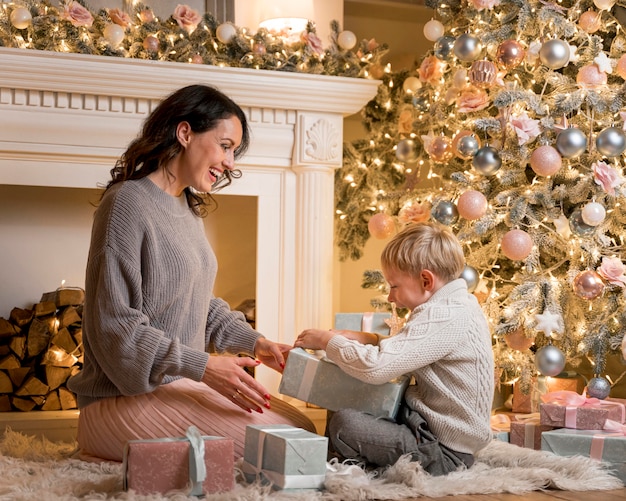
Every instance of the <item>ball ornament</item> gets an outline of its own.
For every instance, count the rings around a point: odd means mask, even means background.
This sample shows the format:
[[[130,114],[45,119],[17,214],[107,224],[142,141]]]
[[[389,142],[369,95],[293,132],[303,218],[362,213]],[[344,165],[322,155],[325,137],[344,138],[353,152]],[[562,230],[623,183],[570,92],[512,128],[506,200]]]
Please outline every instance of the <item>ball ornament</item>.
[[[593,2],[596,7],[601,10],[609,10],[613,7],[616,2],[616,0],[594,0]]]
[[[352,31],[344,30],[338,34],[337,39],[337,43],[340,48],[344,50],[350,50],[356,45],[357,41],[356,35]]]
[[[481,146],[479,138],[470,130],[462,130],[455,135],[452,141],[452,150],[455,155],[463,160],[467,160],[473,157]]]
[[[570,56],[570,50],[568,42],[558,39],[552,39],[543,43],[539,51],[539,58],[544,65],[553,70],[562,68],[568,64]]]
[[[574,280],[573,285],[575,294],[582,299],[591,300],[595,299],[600,296],[601,296],[604,290],[605,286],[601,276],[596,272],[592,270],[585,270],[577,275]]]
[[[452,144],[451,139],[446,136],[435,136],[429,146],[428,151],[430,158],[437,163],[441,163],[445,162],[449,160],[453,157]]]
[[[415,94],[422,86],[422,84],[418,77],[413,76],[409,76],[404,80],[403,85],[403,89],[406,93],[411,94]]]
[[[534,338],[530,337],[527,337],[525,331],[523,327],[516,328],[518,329],[506,334],[504,337],[506,343],[511,349],[520,351],[524,351],[528,349],[532,346],[534,342]]]
[[[596,148],[601,154],[607,157],[613,157],[621,155],[626,149],[626,136],[623,130],[618,127],[611,126],[604,129],[600,132],[596,138]]]
[[[124,39],[125,35],[124,29],[120,26],[116,24],[112,23],[106,26],[103,31],[104,38],[108,41],[113,48],[118,47]]]
[[[578,24],[582,30],[589,34],[595,33],[597,31],[602,27],[602,22],[600,13],[592,10],[589,10],[582,13],[579,17]]]
[[[467,285],[468,290],[471,294],[475,290],[478,285],[480,279],[478,273],[475,268],[474,268],[466,264],[459,278],[464,279]]]
[[[430,41],[434,42],[443,36],[445,32],[445,27],[440,21],[433,19],[424,24],[423,32],[426,39]]]
[[[497,62],[503,69],[510,70],[518,66],[523,62],[526,53],[524,48],[521,43],[515,40],[505,40],[498,46],[495,57]]]
[[[233,24],[229,23],[221,23],[216,29],[216,36],[219,41],[225,44],[228,44],[236,34],[236,28]]]
[[[453,49],[454,54],[460,61],[467,62],[476,60],[482,51],[482,45],[479,39],[471,34],[465,33],[458,37],[454,42]]]
[[[511,260],[518,261],[526,259],[531,253],[533,245],[533,241],[529,234],[522,230],[514,229],[507,232],[503,237],[501,241],[501,248],[504,255]]]
[[[9,18],[12,25],[17,29],[25,29],[31,24],[32,20],[32,16],[29,10],[25,7],[20,6],[12,10]]]
[[[602,400],[606,399],[610,395],[611,386],[610,382],[605,378],[596,376],[590,379],[587,385],[586,390],[588,397],[595,398]]]
[[[384,213],[377,213],[372,216],[368,222],[368,229],[371,236],[377,239],[384,239],[388,238],[395,233],[396,227],[394,219],[390,216]]]
[[[450,36],[444,35],[435,42],[434,47],[434,53],[438,58],[443,60],[447,60],[451,58],[453,54],[453,50],[455,43],[455,38]]]
[[[534,150],[530,157],[530,166],[535,173],[540,176],[551,176],[557,173],[562,168],[562,158],[557,149],[549,145],[542,145]]]
[[[581,67],[577,74],[576,79],[577,83],[582,87],[592,89],[602,86],[607,84],[607,75],[599,69],[599,67],[594,63]]]
[[[435,205],[431,211],[431,214],[434,219],[440,223],[449,226],[454,224],[458,221],[459,215],[458,208],[453,202],[442,200]]]
[[[203,57],[199,54],[194,54],[191,58],[190,62],[193,64],[203,64],[204,62]]]
[[[397,144],[396,151],[396,158],[401,161],[411,163],[417,161],[418,157],[417,152],[417,145],[414,140],[410,139],[403,139]]]
[[[477,150],[472,160],[472,164],[475,170],[481,174],[487,176],[495,174],[502,166],[502,160],[498,151],[494,148],[490,146],[484,146]]]
[[[535,363],[536,367],[541,374],[545,376],[552,377],[558,375],[563,371],[566,362],[564,354],[555,346],[550,344],[543,347],[538,350],[535,355]]]
[[[484,216],[488,208],[488,202],[486,197],[481,192],[474,190],[469,190],[462,193],[457,202],[458,211],[460,216],[468,220],[475,220]]]
[[[576,235],[580,237],[587,237],[593,235],[595,232],[596,228],[584,222],[582,215],[582,211],[579,207],[572,212],[569,218],[569,225],[572,232]]]
[[[143,44],[144,49],[148,52],[154,53],[158,52],[159,46],[160,45],[159,41],[157,37],[153,35],[149,35],[144,39]]]
[[[569,128],[562,130],[558,135],[556,139],[556,148],[561,155],[566,158],[575,158],[584,153],[587,147],[587,138],[584,132],[582,132],[579,128],[573,127],[569,127]]]
[[[626,54],[623,54],[618,60],[616,66],[616,72],[621,78],[626,80]]]
[[[590,202],[583,207],[581,211],[581,217],[585,224],[592,226],[598,226],[605,220],[606,216],[606,211],[605,207],[601,204],[597,202]]]
[[[481,60],[473,62],[468,74],[470,82],[477,87],[485,88],[489,88],[495,83],[498,71],[495,63],[485,60]]]

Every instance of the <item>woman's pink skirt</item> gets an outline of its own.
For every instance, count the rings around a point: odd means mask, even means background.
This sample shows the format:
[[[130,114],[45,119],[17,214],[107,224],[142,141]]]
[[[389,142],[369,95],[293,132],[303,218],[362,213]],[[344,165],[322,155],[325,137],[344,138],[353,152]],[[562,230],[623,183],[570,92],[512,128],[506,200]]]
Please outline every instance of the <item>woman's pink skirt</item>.
[[[101,460],[122,461],[125,444],[130,440],[186,436],[185,432],[190,425],[195,425],[203,435],[229,437],[234,440],[235,459],[243,456],[246,426],[253,424],[287,424],[315,432],[315,426],[306,416],[293,406],[277,398],[271,399],[271,409],[263,409],[263,413],[248,413],[203,383],[187,379],[180,379],[160,387],[151,393],[141,395],[112,397],[99,400],[81,409],[78,426],[78,442],[80,459],[96,461]]]

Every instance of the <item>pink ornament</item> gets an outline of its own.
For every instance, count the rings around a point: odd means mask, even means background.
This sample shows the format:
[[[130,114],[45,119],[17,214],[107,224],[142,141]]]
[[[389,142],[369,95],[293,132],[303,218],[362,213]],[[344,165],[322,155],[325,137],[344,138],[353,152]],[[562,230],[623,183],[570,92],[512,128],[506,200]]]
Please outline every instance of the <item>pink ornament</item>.
[[[379,239],[385,239],[390,237],[396,230],[394,219],[390,216],[384,213],[375,213],[370,219],[368,223],[368,230],[373,237]]]
[[[505,335],[504,338],[506,343],[511,349],[520,351],[524,351],[528,349],[532,346],[534,342],[534,338],[530,338],[526,336],[523,327],[519,327],[519,328]]]
[[[469,79],[471,83],[478,87],[485,88],[489,88],[495,83],[497,75],[497,67],[493,62],[486,60],[481,60],[473,62],[468,74]]]
[[[618,60],[616,66],[616,71],[618,75],[622,78],[626,80],[626,54],[623,54]]]
[[[145,50],[152,53],[156,53],[158,51],[159,47],[159,41],[157,37],[153,35],[149,35],[144,39],[143,44],[143,46]]]
[[[451,159],[453,156],[452,146],[450,138],[443,136],[437,136],[432,139],[428,149],[428,152],[432,160],[436,162],[441,163],[445,162]]]
[[[607,84],[607,75],[602,71],[599,68],[595,63],[583,66],[578,72],[576,79],[577,83],[582,87],[591,89]]]
[[[265,45],[263,43],[259,42],[255,42],[253,46],[253,52],[258,55],[265,55],[267,50]]]
[[[596,272],[592,270],[586,270],[577,275],[573,284],[576,295],[583,299],[592,300],[602,295],[605,286],[601,276]]]
[[[139,17],[142,22],[145,23],[149,23],[154,21],[155,17],[153,11],[149,9],[144,9],[139,13]]]
[[[580,15],[578,22],[580,28],[589,34],[595,33],[597,31],[602,27],[601,14],[592,10],[588,10]]]
[[[200,54],[196,54],[192,56],[190,62],[193,64],[203,64],[203,59],[201,55]]]
[[[488,202],[485,196],[481,192],[473,190],[468,190],[460,196],[457,202],[457,206],[460,216],[468,220],[475,220],[480,218],[485,215],[488,207]]]
[[[534,150],[530,158],[530,166],[535,173],[540,176],[550,176],[556,174],[561,169],[562,163],[562,158],[558,151],[554,147],[547,145],[543,145]]]
[[[496,54],[496,60],[501,67],[507,70],[513,69],[523,62],[525,55],[525,50],[521,43],[515,40],[504,40],[498,47]]]
[[[517,261],[526,259],[530,254],[532,250],[533,244],[532,238],[524,230],[515,229],[507,232],[503,237],[501,243],[501,248],[504,255],[509,259]]]

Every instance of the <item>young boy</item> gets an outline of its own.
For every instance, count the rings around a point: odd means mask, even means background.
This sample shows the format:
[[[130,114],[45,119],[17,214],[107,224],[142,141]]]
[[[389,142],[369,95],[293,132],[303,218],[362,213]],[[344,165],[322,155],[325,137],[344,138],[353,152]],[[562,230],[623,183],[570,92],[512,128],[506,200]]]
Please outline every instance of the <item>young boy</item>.
[[[353,459],[374,467],[384,467],[394,464],[401,456],[408,454],[432,475],[442,475],[474,464],[474,454],[490,442],[491,434],[489,422],[494,386],[494,363],[489,329],[483,313],[475,297],[468,292],[466,282],[460,277],[465,261],[461,246],[450,230],[440,225],[426,223],[412,225],[396,235],[386,246],[381,257],[382,270],[390,289],[388,300],[412,311],[404,328],[392,338],[364,332],[309,329],[299,335],[293,346],[326,351],[327,356],[349,375],[371,384],[381,384],[401,375],[411,376],[415,383],[407,388],[395,422],[375,417],[353,409],[343,409],[335,413],[329,421],[328,432],[331,448],[344,459]]]

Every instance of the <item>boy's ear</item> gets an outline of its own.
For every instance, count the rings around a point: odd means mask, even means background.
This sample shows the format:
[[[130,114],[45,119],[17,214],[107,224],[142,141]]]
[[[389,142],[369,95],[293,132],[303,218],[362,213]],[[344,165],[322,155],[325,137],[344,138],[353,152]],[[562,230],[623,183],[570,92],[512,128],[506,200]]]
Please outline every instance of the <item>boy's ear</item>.
[[[435,285],[435,276],[433,272],[429,270],[422,270],[420,277],[422,281],[422,284],[425,290],[430,291],[434,289]]]

